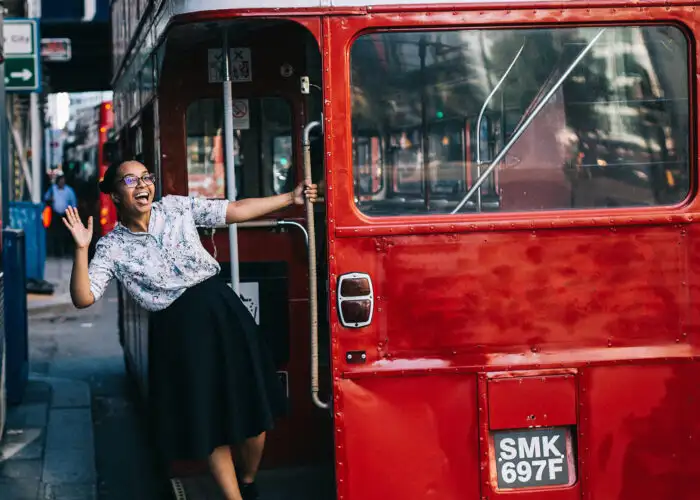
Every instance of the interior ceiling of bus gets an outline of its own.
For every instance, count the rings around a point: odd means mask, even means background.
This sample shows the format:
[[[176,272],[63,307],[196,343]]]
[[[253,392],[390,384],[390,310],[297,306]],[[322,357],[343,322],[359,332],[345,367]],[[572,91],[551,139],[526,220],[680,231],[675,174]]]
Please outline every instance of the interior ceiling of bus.
[[[216,44],[221,43],[223,31],[227,27],[231,42],[245,38],[260,30],[269,29],[273,27],[292,23],[292,21],[269,19],[258,19],[252,20],[239,19],[220,22],[194,23],[182,25],[174,28],[167,37],[170,42],[180,42],[190,45],[195,41],[198,43],[209,43]]]

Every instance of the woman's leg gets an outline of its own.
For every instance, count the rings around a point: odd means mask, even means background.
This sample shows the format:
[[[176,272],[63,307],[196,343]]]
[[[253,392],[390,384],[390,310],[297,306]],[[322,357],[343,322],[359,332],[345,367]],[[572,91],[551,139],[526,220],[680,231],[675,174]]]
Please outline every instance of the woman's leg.
[[[209,457],[209,463],[211,471],[221,489],[224,494],[226,500],[242,500],[241,494],[236,476],[231,450],[229,446],[222,446],[215,449]]]
[[[264,432],[259,435],[248,439],[241,444],[239,448],[242,457],[244,470],[240,476],[243,483],[246,484],[254,482],[262,457],[264,449],[266,435]]]

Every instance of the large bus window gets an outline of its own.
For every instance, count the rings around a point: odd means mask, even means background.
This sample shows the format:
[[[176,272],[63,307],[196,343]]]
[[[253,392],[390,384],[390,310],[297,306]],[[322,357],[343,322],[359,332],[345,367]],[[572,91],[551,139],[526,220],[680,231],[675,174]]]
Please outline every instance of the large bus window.
[[[293,189],[294,173],[291,111],[288,103],[280,98],[246,99],[249,119],[237,122],[242,128],[234,130],[234,160],[236,176],[236,191],[239,199],[280,194]],[[223,137],[223,106],[220,99],[208,98],[193,102],[188,108],[186,117],[187,135],[187,164],[189,195],[210,198],[226,198],[225,151]]]
[[[393,215],[446,213],[477,211],[522,211],[668,205],[684,202],[690,191],[690,144],[688,46],[684,33],[675,26],[608,27],[599,38],[600,28],[576,28],[382,32],[360,36],[351,47],[351,92],[355,202],[361,211],[370,215]],[[480,175],[484,180],[478,196],[463,200]],[[376,156],[361,151],[371,138],[376,141]],[[483,173],[500,155],[504,155],[488,176]],[[492,92],[511,65],[511,69],[496,92]],[[541,102],[547,102],[538,114],[533,113]],[[557,82],[569,71],[561,86]]]

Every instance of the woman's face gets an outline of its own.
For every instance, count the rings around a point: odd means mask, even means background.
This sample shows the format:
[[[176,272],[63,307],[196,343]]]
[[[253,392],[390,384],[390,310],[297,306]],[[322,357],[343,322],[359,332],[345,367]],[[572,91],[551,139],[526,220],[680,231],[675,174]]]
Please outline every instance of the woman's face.
[[[114,194],[115,202],[118,203],[121,211],[127,214],[138,214],[150,212],[155,192],[154,179],[153,175],[149,173],[146,167],[140,163],[135,161],[130,161],[120,165],[116,180],[116,188]]]

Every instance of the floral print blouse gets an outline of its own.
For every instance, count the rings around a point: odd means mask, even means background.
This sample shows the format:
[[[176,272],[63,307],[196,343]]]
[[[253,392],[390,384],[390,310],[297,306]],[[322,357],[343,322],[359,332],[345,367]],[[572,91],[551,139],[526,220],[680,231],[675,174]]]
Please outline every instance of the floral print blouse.
[[[97,242],[95,254],[89,266],[90,288],[96,302],[101,298],[110,282],[116,278],[125,288],[140,306],[150,311],[158,311],[168,307],[189,288],[204,281],[220,272],[220,266],[201,244],[197,226],[213,227],[225,224],[228,201],[176,196],[167,196],[153,203],[148,232],[135,233],[120,224]]]

